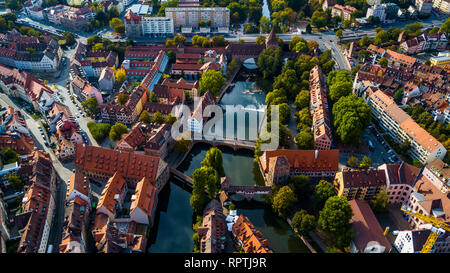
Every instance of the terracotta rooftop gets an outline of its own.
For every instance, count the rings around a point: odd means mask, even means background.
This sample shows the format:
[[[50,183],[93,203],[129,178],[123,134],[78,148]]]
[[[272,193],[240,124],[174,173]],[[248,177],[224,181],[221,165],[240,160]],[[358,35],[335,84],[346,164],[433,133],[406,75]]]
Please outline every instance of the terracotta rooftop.
[[[285,156],[289,162],[291,170],[294,169],[298,169],[298,171],[337,171],[339,162],[339,150],[272,150],[270,151],[265,151],[263,155],[259,159],[264,171],[268,172],[268,168],[269,159],[273,157],[281,156]]]
[[[363,251],[367,247],[369,242],[374,241],[378,242],[382,246],[386,247],[385,252],[389,252],[392,247],[391,245],[384,235],[381,227],[379,223],[371,209],[368,203],[363,201],[357,200],[352,200],[348,202],[352,206],[353,216],[351,222],[354,232],[355,236],[353,240],[355,245],[358,250]]]
[[[369,187],[386,186],[386,178],[384,170],[367,169],[369,170],[344,170],[342,173],[344,188],[363,187]]]
[[[76,149],[76,157],[75,162],[76,168],[87,171],[101,172],[112,176],[116,172],[120,173],[124,178],[129,179],[127,178],[138,180],[142,179],[142,177],[148,177],[151,181],[155,181],[157,174],[158,167],[160,159],[158,157],[141,154],[109,149],[100,147],[88,146],[81,144],[77,144]]]

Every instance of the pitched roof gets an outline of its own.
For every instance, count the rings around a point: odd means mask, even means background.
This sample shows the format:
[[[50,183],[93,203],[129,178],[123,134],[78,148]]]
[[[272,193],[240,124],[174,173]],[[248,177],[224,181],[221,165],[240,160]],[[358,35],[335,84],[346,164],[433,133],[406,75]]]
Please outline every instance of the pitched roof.
[[[125,179],[142,179],[142,177],[148,177],[151,181],[155,181],[157,175],[158,167],[160,161],[159,157],[152,156],[141,154],[109,149],[100,147],[91,146],[87,146],[83,144],[77,144],[76,149],[76,156],[75,163],[76,167],[82,170],[93,171],[112,175],[116,172],[120,173]]]
[[[135,194],[132,198],[132,203],[130,207],[130,214],[132,214],[135,209],[140,208],[144,213],[150,217],[152,216],[153,210],[156,205],[157,191],[148,178],[145,177],[141,180],[140,180],[136,186]]]
[[[87,197],[89,196],[89,179],[82,174],[77,170],[70,176],[69,181],[69,183],[67,191],[67,197],[75,190],[84,195]]]
[[[270,158],[278,156],[285,156],[289,162],[291,170],[294,169],[298,169],[298,171],[337,171],[339,162],[339,150],[268,150],[263,153],[259,160],[263,168],[266,172],[268,171],[269,161]]]
[[[369,170],[344,170],[342,173],[343,182],[345,188],[359,187],[363,187],[386,186],[386,178],[384,170],[367,169]]]
[[[385,247],[386,247],[385,252],[389,252],[392,247],[391,245],[384,235],[381,227],[379,223],[371,209],[368,203],[363,201],[357,200],[352,200],[348,202],[352,206],[353,216],[351,222],[354,232],[355,237],[354,237],[353,241],[355,245],[358,250],[363,251],[367,247],[370,242],[374,241]]]
[[[97,205],[97,210],[100,210],[101,207],[103,207],[109,211],[113,214],[115,213],[115,206],[117,202],[116,199],[116,195],[120,195],[123,193],[124,187],[126,184],[125,180],[117,171],[108,181],[103,190],[100,198]]]
[[[241,214],[238,219],[235,223],[232,228],[233,235],[237,238],[242,242],[242,247],[246,253],[272,253],[273,251],[268,248],[268,241],[262,237],[262,233],[258,230],[255,229],[253,225],[247,217]]]

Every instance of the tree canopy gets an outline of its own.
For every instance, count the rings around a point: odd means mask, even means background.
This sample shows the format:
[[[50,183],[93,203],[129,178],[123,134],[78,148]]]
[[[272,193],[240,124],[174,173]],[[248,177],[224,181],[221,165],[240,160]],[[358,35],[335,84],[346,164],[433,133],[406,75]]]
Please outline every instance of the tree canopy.
[[[210,91],[211,92],[213,96],[217,96],[222,88],[226,81],[225,77],[224,77],[220,71],[210,70],[202,74],[200,81],[199,82],[199,88],[203,95],[206,91]]]
[[[371,121],[371,111],[364,99],[352,93],[351,95],[340,98],[333,106],[332,112],[334,117],[334,125],[336,129],[336,133],[340,139],[344,143],[357,143],[362,132],[368,126]]]

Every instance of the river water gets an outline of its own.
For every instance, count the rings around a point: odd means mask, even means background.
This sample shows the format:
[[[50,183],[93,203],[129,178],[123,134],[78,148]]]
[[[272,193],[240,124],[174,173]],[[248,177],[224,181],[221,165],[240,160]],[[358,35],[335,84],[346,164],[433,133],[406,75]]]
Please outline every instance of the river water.
[[[192,235],[193,212],[189,202],[190,193],[172,179],[170,183],[161,191],[154,226],[150,232],[148,252],[170,253],[191,252],[193,248]],[[256,229],[260,230],[269,243],[269,247],[276,253],[288,253],[292,252],[309,253],[308,249],[294,233],[285,220],[273,213],[271,208],[266,206],[261,196],[249,202],[238,196],[231,196],[239,213],[248,217]],[[253,160],[253,151],[247,150],[241,150],[235,151],[228,147],[218,146],[223,155],[223,164],[226,175],[230,177],[232,185],[263,185],[264,182],[257,166]],[[244,71],[236,80],[235,86],[225,94],[220,103],[221,106],[238,104],[247,105],[264,106],[265,92],[269,91],[271,84],[252,77]],[[177,169],[190,176],[199,167],[207,152],[212,147],[206,144],[196,144],[186,158]],[[262,89],[264,92],[254,92],[255,89]],[[243,77],[251,80],[247,82]],[[247,90],[252,92],[243,92]]]
[[[270,12],[268,5],[268,0],[263,0],[262,15],[267,17],[270,20],[271,19]]]

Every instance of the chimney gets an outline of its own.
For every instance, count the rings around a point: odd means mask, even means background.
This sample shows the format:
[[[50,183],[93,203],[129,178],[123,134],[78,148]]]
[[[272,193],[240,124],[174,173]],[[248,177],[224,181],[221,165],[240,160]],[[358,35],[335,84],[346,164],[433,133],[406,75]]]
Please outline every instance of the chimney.
[[[319,150],[315,150],[315,159],[316,161],[318,156]]]

